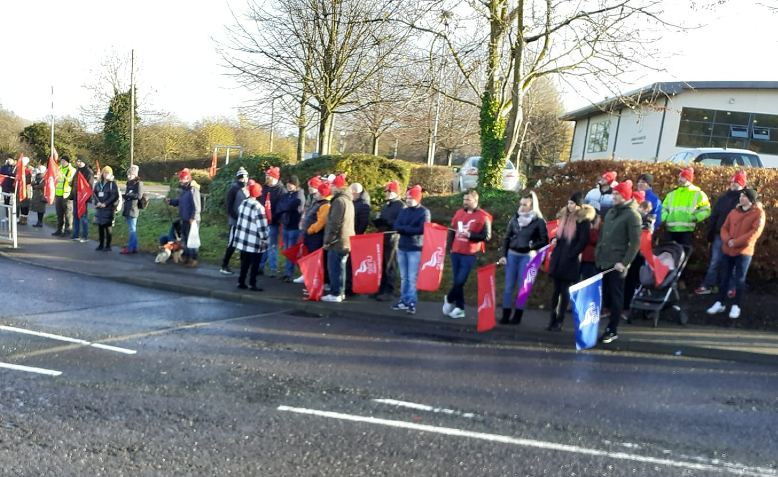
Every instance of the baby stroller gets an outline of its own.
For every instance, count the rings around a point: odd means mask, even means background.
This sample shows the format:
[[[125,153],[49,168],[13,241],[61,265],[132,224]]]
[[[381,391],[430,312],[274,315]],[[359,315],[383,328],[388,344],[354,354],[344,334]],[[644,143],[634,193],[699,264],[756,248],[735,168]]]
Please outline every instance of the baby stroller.
[[[670,307],[678,314],[679,322],[684,326],[688,321],[688,314],[680,307],[680,296],[678,290],[678,282],[689,260],[691,253],[691,247],[681,245],[675,242],[669,242],[654,247],[652,253],[669,268],[668,274],[660,284],[656,285],[653,271],[647,263],[643,264],[639,273],[640,285],[633,297],[631,304],[631,318],[640,317],[653,320],[653,327],[657,327],[662,311]]]

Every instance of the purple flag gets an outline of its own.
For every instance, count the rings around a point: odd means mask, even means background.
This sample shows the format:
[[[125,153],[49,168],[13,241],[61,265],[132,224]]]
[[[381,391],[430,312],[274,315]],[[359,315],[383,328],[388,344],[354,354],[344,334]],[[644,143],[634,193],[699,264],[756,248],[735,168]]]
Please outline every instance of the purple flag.
[[[519,309],[524,309],[526,303],[536,278],[538,272],[543,262],[549,246],[548,245],[537,251],[539,252],[528,262],[526,268],[522,271],[520,286],[515,303],[515,307]]]

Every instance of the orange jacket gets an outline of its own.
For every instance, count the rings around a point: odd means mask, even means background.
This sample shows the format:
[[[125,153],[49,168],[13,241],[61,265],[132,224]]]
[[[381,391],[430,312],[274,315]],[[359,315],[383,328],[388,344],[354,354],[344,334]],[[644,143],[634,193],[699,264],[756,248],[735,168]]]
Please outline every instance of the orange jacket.
[[[722,251],[729,256],[735,256],[742,255],[753,256],[756,242],[761,235],[765,225],[765,214],[761,204],[757,203],[752,206],[748,211],[743,211],[739,205],[729,213],[722,227],[720,234],[722,242]],[[729,240],[733,240],[733,245],[729,247]]]

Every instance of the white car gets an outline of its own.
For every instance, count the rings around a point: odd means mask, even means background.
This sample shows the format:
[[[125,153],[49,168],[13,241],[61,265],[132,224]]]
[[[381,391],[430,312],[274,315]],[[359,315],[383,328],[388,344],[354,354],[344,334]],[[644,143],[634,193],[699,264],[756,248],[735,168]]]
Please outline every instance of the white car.
[[[454,181],[454,192],[460,192],[471,188],[475,188],[478,184],[478,167],[481,157],[479,156],[473,156],[466,159],[456,174]],[[501,189],[511,191],[519,191],[521,187],[519,181],[518,172],[512,162],[507,160],[503,171]]]
[[[666,162],[669,162],[682,165],[689,165],[700,164],[710,166],[729,166],[752,167],[760,168],[764,167],[760,157],[755,152],[743,149],[723,148],[698,148],[679,151],[668,158]]]

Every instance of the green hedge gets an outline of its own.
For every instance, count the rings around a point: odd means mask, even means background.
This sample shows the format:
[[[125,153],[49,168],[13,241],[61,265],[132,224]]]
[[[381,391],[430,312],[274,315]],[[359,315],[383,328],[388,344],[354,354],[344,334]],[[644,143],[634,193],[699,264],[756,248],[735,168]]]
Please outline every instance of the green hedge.
[[[226,194],[229,188],[230,184],[234,181],[236,173],[240,167],[246,168],[250,178],[264,182],[265,171],[272,166],[283,167],[289,162],[286,157],[279,155],[253,155],[234,160],[218,169],[217,174],[212,180],[208,189],[209,197],[206,206],[208,210],[223,209],[225,202]]]
[[[419,166],[412,169],[410,179],[410,184],[416,185],[420,185],[424,191],[430,194],[440,194],[451,193],[454,179],[454,170],[445,166]]]

